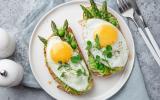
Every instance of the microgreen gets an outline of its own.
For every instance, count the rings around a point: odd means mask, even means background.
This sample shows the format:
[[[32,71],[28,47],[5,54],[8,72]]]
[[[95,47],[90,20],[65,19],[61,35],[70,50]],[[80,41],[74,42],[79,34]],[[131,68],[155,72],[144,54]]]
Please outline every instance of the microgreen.
[[[107,57],[110,58],[112,57],[112,53],[110,52],[108,52]]]
[[[87,46],[86,49],[89,50],[92,48],[92,44],[91,41],[88,40],[87,42]]]
[[[64,63],[63,65],[61,62],[59,62],[60,66],[59,64],[58,70],[61,70],[59,69],[69,67],[69,64]]]
[[[65,77],[65,73],[64,71],[61,75],[61,77]]]
[[[74,63],[79,63],[81,61],[81,57],[82,56],[79,55],[71,57],[71,62]]]
[[[106,48],[107,51],[112,51],[112,46],[111,45],[107,45]]]
[[[79,69],[76,71],[77,75],[77,76],[81,76],[83,73],[84,72],[80,69]]]
[[[100,56],[96,55],[96,61],[99,62],[100,62]]]
[[[112,56],[112,46],[111,45],[107,45],[104,51],[103,52],[103,56],[104,54],[107,58],[111,58]]]

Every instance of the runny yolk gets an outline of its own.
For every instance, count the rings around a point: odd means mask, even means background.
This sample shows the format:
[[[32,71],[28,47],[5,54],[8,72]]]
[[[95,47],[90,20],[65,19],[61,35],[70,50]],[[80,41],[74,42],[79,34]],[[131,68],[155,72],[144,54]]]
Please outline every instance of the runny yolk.
[[[95,39],[97,34],[99,39],[100,45],[102,48],[108,46],[106,45],[111,45],[115,43],[117,41],[118,35],[118,30],[116,29],[117,28],[109,24],[102,24],[98,27],[99,28],[95,30],[94,33],[94,37]]]
[[[70,59],[71,58],[73,53],[73,49],[71,47],[67,42],[62,41],[60,42],[59,42],[55,44],[54,45],[51,50],[50,53],[52,58],[55,63],[58,63],[60,61],[63,63],[67,63]]]

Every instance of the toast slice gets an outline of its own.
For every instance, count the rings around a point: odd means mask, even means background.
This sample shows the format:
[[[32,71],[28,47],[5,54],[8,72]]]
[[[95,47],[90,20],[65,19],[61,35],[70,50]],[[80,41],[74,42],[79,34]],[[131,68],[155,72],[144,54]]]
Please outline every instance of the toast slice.
[[[95,2],[93,1],[95,0],[90,0],[90,2],[91,6],[86,7],[82,5],[80,5],[83,11],[83,19],[79,22],[82,27],[85,27],[85,22],[86,24],[87,20],[96,18],[101,19],[110,23],[116,27],[118,28],[119,26],[117,19],[110,13],[108,12],[107,7],[107,3],[105,0],[100,8],[98,8]],[[90,51],[86,49],[87,51],[88,58],[87,60],[89,68],[89,69],[94,75],[99,76],[107,77],[111,75],[119,72],[123,70],[125,68],[123,67],[119,67],[111,68],[107,66],[105,66],[105,65],[100,62],[97,62],[96,59]],[[103,69],[99,68],[98,67],[99,63],[104,66],[106,67],[101,68]],[[86,43],[87,45],[87,40]]]
[[[42,38],[44,37],[39,36],[39,38],[42,42],[44,45],[44,52],[45,62],[47,67],[50,74],[53,78],[58,84],[57,88],[58,88],[68,93],[69,94],[76,95],[80,95],[85,94],[91,90],[93,86],[93,80],[91,74],[85,61],[84,60],[83,56],[75,38],[71,28],[69,26],[68,28],[68,23],[67,19],[64,23],[63,27],[59,28],[58,29],[56,25],[52,20],[51,25],[51,26],[53,33],[48,39]],[[63,74],[60,70],[59,72],[60,67],[57,67],[57,69],[53,69],[57,66],[50,66],[50,62],[52,61],[49,61],[47,55],[48,57],[48,50],[47,52],[48,44],[47,46],[48,42],[54,37],[60,37],[61,40],[64,41],[69,44],[72,48],[74,53],[79,54],[81,58],[80,62],[78,58],[72,60],[74,61],[70,60],[66,63],[63,64],[62,62],[59,64],[64,65],[68,63],[69,66],[70,64],[70,68],[67,67],[67,70],[65,67],[61,69],[66,73],[67,77],[66,75],[67,78],[62,77],[57,74],[57,72],[62,73],[61,75],[63,75]],[[75,66],[78,66],[81,65],[80,68],[84,69],[84,71],[77,70],[77,67]],[[84,88],[83,85],[83,81],[87,83],[84,84],[86,84]],[[77,82],[72,81],[70,80],[75,80],[77,79],[79,81]],[[78,59],[79,62],[77,62],[77,59]],[[75,76],[75,74],[78,75],[78,76]],[[80,88],[83,87],[83,89]],[[83,80],[86,79],[88,80]],[[55,65],[57,65],[56,63]],[[76,79],[74,78],[76,77]],[[53,62],[54,64],[54,61]],[[78,71],[75,71],[76,70]],[[73,76],[75,77],[72,77]],[[84,78],[81,78],[82,77]],[[73,78],[75,79],[72,79]]]

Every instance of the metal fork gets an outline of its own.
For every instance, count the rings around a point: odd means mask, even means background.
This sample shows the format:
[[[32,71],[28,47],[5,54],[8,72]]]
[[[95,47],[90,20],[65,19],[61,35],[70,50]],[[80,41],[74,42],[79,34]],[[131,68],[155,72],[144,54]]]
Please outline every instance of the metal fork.
[[[160,67],[160,58],[157,53],[154,47],[152,45],[154,44],[151,44],[147,37],[140,26],[138,25],[134,17],[135,11],[133,7],[132,7],[130,3],[129,3],[125,0],[117,0],[117,4],[120,11],[122,15],[123,16],[132,20],[135,24],[138,29],[138,30],[145,42],[147,46],[152,54],[154,58]],[[146,32],[148,35],[147,31]],[[152,40],[153,42],[153,39]]]

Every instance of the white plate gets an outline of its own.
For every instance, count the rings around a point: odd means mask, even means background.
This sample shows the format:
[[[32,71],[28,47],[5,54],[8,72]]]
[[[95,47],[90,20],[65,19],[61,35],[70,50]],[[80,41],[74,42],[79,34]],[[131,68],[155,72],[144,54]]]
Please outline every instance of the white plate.
[[[133,39],[130,31],[127,25],[121,16],[116,13],[115,11],[110,8],[107,9],[118,19],[120,26],[122,32],[127,42],[129,49],[129,57],[124,71],[111,77],[106,79],[107,78],[94,77],[94,87],[88,94],[81,96],[76,96],[70,95],[56,88],[57,84],[52,78],[48,71],[46,66],[45,65],[43,53],[43,45],[40,41],[37,36],[39,35],[45,37],[46,37],[50,36],[52,32],[50,26],[51,20],[54,20],[55,22],[58,26],[63,25],[64,19],[68,19],[70,25],[76,34],[77,40],[81,38],[80,32],[78,27],[79,27],[78,21],[83,18],[82,17],[82,11],[79,4],[88,5],[90,4],[86,1],[73,1],[63,4],[62,4],[54,8],[50,11],[40,20],[32,34],[30,42],[29,51],[29,59],[32,71],[36,79],[44,90],[53,97],[60,100],[99,100],[106,99],[110,97],[119,91],[121,87],[125,84],[131,73],[133,67],[135,52]],[[52,81],[50,85],[48,81]],[[78,34],[79,36],[78,38],[77,36]]]

